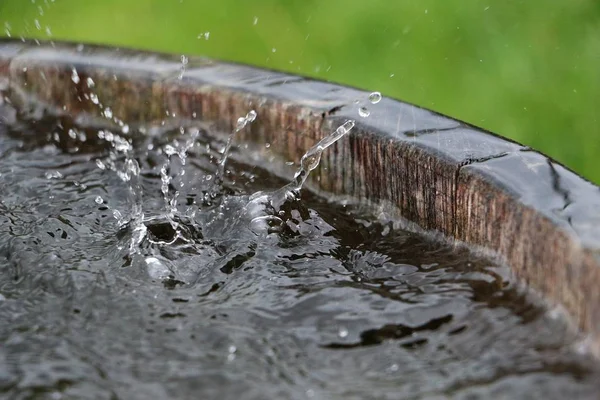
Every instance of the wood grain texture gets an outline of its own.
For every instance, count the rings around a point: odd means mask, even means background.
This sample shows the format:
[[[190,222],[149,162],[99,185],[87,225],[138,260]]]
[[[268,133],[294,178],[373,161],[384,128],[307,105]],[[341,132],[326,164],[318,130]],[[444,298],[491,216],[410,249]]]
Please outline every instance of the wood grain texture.
[[[180,80],[181,66],[177,56],[62,43],[38,45],[3,40],[0,44],[0,90],[14,103],[36,100],[73,114],[101,115],[102,109],[91,100],[90,93],[95,93],[103,107],[110,107],[114,115],[129,123],[155,123],[172,118],[195,118],[210,122],[220,129],[231,130],[238,118],[254,108],[260,116],[250,128],[240,133],[239,140],[271,145],[269,150],[286,159],[298,160],[311,145],[349,118],[357,119],[357,125],[348,139],[341,140],[324,154],[321,165],[312,177],[311,185],[324,192],[351,196],[362,201],[391,204],[395,213],[427,230],[435,230],[451,238],[496,252],[505,259],[517,277],[554,303],[563,305],[583,332],[590,333],[596,353],[600,353],[600,189],[544,155],[513,142],[458,121],[412,105],[386,98],[371,107],[371,116],[365,120],[357,116],[355,99],[367,99],[368,93],[338,85],[246,66],[191,58]],[[78,82],[72,81],[73,69],[77,70]],[[93,89],[87,86],[87,77],[94,81]]]

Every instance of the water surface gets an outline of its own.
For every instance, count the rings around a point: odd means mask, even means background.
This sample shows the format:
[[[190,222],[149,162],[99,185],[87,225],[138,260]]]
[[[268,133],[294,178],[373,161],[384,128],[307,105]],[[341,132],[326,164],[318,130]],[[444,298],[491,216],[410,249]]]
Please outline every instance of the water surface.
[[[38,121],[14,121],[0,124],[0,399],[127,399],[170,398],[277,399],[548,398],[594,398],[600,387],[598,366],[575,350],[578,342],[556,315],[543,308],[487,259],[375,220],[370,213],[335,204],[303,190],[301,200],[286,201],[277,211],[249,206],[251,194],[283,187],[289,182],[270,174],[268,170],[229,159],[222,188],[211,193],[225,140],[202,129],[147,129],[145,133],[77,126],[68,118],[48,118]],[[283,223],[273,224],[269,218],[253,222],[253,217],[276,215]]]

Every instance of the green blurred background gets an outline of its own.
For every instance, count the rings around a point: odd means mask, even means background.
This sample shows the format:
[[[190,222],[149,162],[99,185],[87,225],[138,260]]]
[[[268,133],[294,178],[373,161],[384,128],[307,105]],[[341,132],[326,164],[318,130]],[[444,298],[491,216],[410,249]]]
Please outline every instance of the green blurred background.
[[[289,71],[382,92],[386,95],[415,103],[493,131],[538,149],[562,162],[591,180],[600,183],[600,131],[596,108],[600,101],[600,2],[596,0],[501,0],[188,0],[0,0],[0,34],[4,35],[85,41],[187,54],[197,54]]]

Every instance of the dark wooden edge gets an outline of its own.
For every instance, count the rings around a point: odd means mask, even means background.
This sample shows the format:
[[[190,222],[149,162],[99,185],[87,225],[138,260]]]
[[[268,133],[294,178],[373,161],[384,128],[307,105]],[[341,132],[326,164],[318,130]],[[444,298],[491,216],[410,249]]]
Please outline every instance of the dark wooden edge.
[[[406,103],[386,98],[376,105],[368,105],[372,115],[365,119],[358,116],[355,100],[365,101],[369,93],[338,85],[242,65],[191,58],[181,79],[181,63],[176,56],[92,46],[57,43],[38,45],[7,40],[0,43],[0,98],[22,103],[30,96],[43,103],[58,106],[68,113],[100,115],[101,109],[89,98],[92,91],[104,107],[110,107],[114,115],[129,123],[156,123],[172,117],[196,118],[213,123],[220,129],[231,130],[237,118],[254,108],[260,118],[240,135],[240,140],[271,144],[270,150],[287,159],[298,160],[310,145],[349,118],[357,120],[357,126],[348,139],[342,140],[324,154],[320,168],[313,174],[312,185],[322,191],[372,203],[391,204],[395,213],[427,230],[433,230],[464,243],[493,251],[505,260],[515,275],[551,302],[563,306],[583,332],[590,335],[594,352],[600,355],[600,188],[540,153],[464,123]],[[94,88],[87,87],[87,78],[94,79]],[[77,71],[78,83],[72,79],[73,69]]]

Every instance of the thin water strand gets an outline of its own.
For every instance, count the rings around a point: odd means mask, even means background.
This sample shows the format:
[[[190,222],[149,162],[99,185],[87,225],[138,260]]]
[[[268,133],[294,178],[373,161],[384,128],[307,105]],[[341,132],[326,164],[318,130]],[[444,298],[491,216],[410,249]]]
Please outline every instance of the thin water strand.
[[[161,189],[165,206],[166,217],[173,222],[173,218],[177,210],[178,200],[180,192],[179,190],[175,190],[172,197],[170,197],[170,185],[173,179],[177,179],[183,177],[185,174],[185,168],[189,150],[195,145],[200,133],[199,129],[195,128],[191,130],[190,136],[182,146],[178,146],[178,142],[176,141],[172,144],[168,144],[164,146],[163,151],[168,156],[167,160],[160,169],[161,183]],[[174,178],[168,173],[172,162],[172,156],[178,157],[182,167]],[[185,130],[181,126],[180,131],[181,134],[185,134]]]
[[[214,189],[220,187],[224,179],[226,162],[230,154],[231,149],[235,135],[243,129],[249,124],[253,122],[257,118],[257,114],[255,110],[250,110],[245,117],[240,117],[237,121],[236,126],[232,133],[228,137],[221,159],[217,167],[213,189],[211,192],[214,192]]]
[[[355,127],[355,120],[348,120],[329,135],[320,140],[320,141],[306,152],[301,159],[300,163],[300,167],[296,173],[292,182],[283,188],[293,192],[300,190],[308,177],[310,171],[316,169],[320,162],[323,151],[332,145],[347,134]]]
[[[284,223],[277,215],[269,215],[270,212],[278,212],[280,208],[286,201],[296,199],[300,190],[306,181],[311,171],[317,168],[320,162],[323,151],[332,145],[350,132],[355,127],[355,120],[348,120],[337,128],[329,135],[323,138],[306,152],[301,159],[300,166],[291,182],[279,189],[273,192],[256,192],[249,197],[249,201],[245,208],[245,212],[251,216],[256,215],[251,221],[250,226],[253,231],[258,234],[271,233],[277,231]]]

